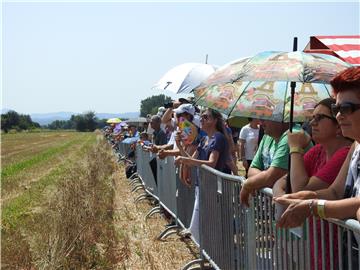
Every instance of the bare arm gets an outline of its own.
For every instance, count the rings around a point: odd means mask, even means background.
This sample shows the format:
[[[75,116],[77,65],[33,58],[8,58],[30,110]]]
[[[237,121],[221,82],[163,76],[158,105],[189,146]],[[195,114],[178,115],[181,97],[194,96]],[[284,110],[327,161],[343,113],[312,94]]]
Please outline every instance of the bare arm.
[[[281,196],[285,194],[286,187],[286,183],[287,173],[286,175],[282,177],[276,181],[273,187],[273,197],[277,197]]]
[[[170,120],[171,121],[172,116],[173,112],[173,108],[168,108],[165,112],[163,116],[162,117],[161,121],[163,124],[167,124]]]
[[[196,155],[197,157],[197,150],[192,157],[179,157],[177,158],[178,162],[180,162],[186,165],[192,166],[196,166],[207,165],[211,167],[215,168],[217,162],[219,157],[219,152],[217,151],[212,151],[209,157],[209,160],[199,160],[194,158]]]
[[[286,199],[303,199],[301,200],[310,199],[317,199],[315,198],[330,200],[338,200],[343,198],[344,194],[344,190],[348,169],[352,154],[354,150],[354,144],[353,144],[336,178],[332,184],[327,188],[315,191],[308,190],[300,191],[291,194],[287,194],[283,196]],[[309,186],[311,187],[312,183],[310,178]]]
[[[357,211],[360,206],[360,198],[358,197],[353,197],[355,198],[351,198],[333,201],[326,201],[325,206],[325,216],[328,218],[335,218],[339,219],[352,218],[356,218],[356,213]]]
[[[350,162],[355,147],[355,143],[353,143],[343,164],[336,178],[332,184],[326,189],[321,189],[323,190],[316,191],[317,198],[325,199],[330,200],[338,200],[343,198],[344,194],[344,189],[347,175]]]
[[[330,187],[328,186],[330,185],[323,181],[319,178],[314,176],[313,177],[309,177],[306,171],[306,170],[303,157],[300,153],[292,153],[291,156],[291,169],[290,173],[291,185],[292,191],[295,192],[303,190],[317,190],[324,189]]]
[[[255,168],[251,168],[249,171],[249,176],[246,182],[246,188],[253,190],[257,190],[264,187],[272,187],[276,181],[287,173],[287,171],[283,169],[275,167],[271,167],[264,171],[261,171]],[[258,170],[259,172],[255,174],[254,173],[255,170]],[[251,169],[251,173],[250,175],[250,171]]]

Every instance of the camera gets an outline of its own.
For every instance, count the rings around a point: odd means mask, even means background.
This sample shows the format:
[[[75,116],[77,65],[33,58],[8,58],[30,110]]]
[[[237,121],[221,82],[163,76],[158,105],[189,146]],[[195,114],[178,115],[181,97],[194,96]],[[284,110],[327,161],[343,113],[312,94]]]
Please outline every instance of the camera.
[[[166,109],[174,107],[173,106],[173,102],[168,102],[170,103],[165,103],[164,106]]]

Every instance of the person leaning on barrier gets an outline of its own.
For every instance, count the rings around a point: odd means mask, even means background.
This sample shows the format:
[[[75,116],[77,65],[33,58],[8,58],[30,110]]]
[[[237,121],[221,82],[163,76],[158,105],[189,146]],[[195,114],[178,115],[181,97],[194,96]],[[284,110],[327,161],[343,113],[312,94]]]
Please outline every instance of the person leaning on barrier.
[[[262,139],[248,172],[248,177],[241,188],[240,195],[240,200],[242,204],[249,206],[249,196],[257,190],[266,187],[272,187],[276,181],[287,173],[288,167],[288,161],[289,149],[287,139],[287,135],[288,123],[277,122],[268,120],[260,120],[261,124],[264,130],[265,135]],[[307,151],[313,145],[310,142],[305,151]]]
[[[201,120],[201,128],[206,132],[207,136],[203,137],[192,157],[186,156],[178,156],[175,160],[176,165],[196,166],[207,165],[223,172],[230,170],[226,166],[227,156],[229,153],[227,142],[225,135],[225,129],[223,123],[222,115],[218,112],[212,109],[206,109],[201,115],[200,122]],[[189,230],[185,230],[180,234],[183,236],[188,236],[190,231],[196,239],[199,240],[199,196],[198,179],[195,179],[195,200],[193,213]],[[177,143],[180,150],[183,150],[178,137]]]
[[[166,147],[163,147],[159,148],[159,150],[158,155],[160,159],[164,159],[168,156],[175,156],[182,155],[180,154],[187,155],[179,151],[181,150],[177,147],[175,138],[179,132],[178,128],[177,130],[174,130],[170,139]],[[190,122],[194,122],[195,111],[195,107],[192,104],[184,103],[177,108],[173,110],[173,112],[175,116],[175,123],[178,123],[180,118],[182,117],[189,121]],[[199,141],[200,135],[200,131],[198,137],[191,145],[184,147],[187,154],[192,155],[196,149],[196,147]]]
[[[291,160],[291,165],[290,176],[292,192],[297,192],[303,190],[317,190],[329,187],[333,183],[343,164],[349,151],[352,141],[342,135],[342,131],[336,119],[332,114],[331,107],[336,101],[332,98],[328,98],[321,101],[315,106],[310,123],[312,131],[312,139],[317,144],[304,155],[304,147],[309,144],[311,137],[303,131],[292,133],[288,132],[288,144],[290,148]],[[273,196],[277,197],[285,194],[286,178],[279,179],[275,184],[273,188]]]
[[[353,67],[345,70],[335,77],[331,82],[336,98],[336,105],[332,105],[332,113],[336,118],[341,128],[343,136],[350,138],[355,140],[334,182],[328,188],[315,191],[303,191],[274,198],[275,201],[284,205],[289,205],[278,222],[277,226],[286,228],[300,226],[306,218],[312,214],[324,218],[336,218],[340,219],[351,218],[356,218],[360,204],[360,106],[360,67]]]
[[[291,188],[293,192],[304,190],[316,190],[329,187],[336,177],[349,151],[352,141],[342,136],[341,129],[335,117],[332,116],[331,107],[335,103],[335,99],[328,98],[321,101],[315,106],[310,123],[312,131],[312,138],[317,144],[313,147],[303,156],[303,149],[311,140],[310,136],[303,132],[292,133],[288,132],[288,144],[290,148],[291,160],[290,178],[291,180]],[[329,238],[326,236],[324,249],[321,245],[317,247],[318,253],[317,263],[318,269],[322,269],[322,254],[325,254],[326,269],[330,268],[330,257]],[[317,238],[311,229],[310,236],[311,259],[312,269],[314,269],[315,239],[320,243],[321,241],[321,226],[320,221],[316,222],[317,230]],[[286,180],[286,176],[276,182],[273,188],[273,197],[285,194]],[[323,227],[325,234],[329,234],[329,224],[324,222]],[[335,231],[333,237],[335,243],[333,247],[335,253],[338,247],[336,240],[337,235]],[[333,263],[336,264],[338,258],[334,257]],[[313,222],[311,218],[310,225],[312,227]]]
[[[153,142],[152,140],[153,145],[151,146],[143,146],[143,149],[146,151],[157,152],[157,146],[163,145],[167,144],[166,136],[165,132],[161,129],[160,124],[161,126],[161,119],[159,116],[155,115],[154,114],[151,118],[150,124],[152,129],[154,130],[152,134],[152,136]]]

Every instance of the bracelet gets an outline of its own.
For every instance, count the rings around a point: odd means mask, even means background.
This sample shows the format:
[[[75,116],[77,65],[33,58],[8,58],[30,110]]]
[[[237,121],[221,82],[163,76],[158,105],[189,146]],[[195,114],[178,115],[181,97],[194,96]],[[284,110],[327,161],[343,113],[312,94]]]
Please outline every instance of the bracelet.
[[[325,219],[326,218],[325,213],[325,202],[327,201],[323,200],[318,200],[317,204],[317,208],[318,216],[323,219]]]
[[[300,147],[290,147],[290,154],[294,153],[298,153],[303,154],[305,153],[304,149]]]
[[[309,203],[309,207],[311,216],[314,216],[313,208],[314,200],[311,200]]]

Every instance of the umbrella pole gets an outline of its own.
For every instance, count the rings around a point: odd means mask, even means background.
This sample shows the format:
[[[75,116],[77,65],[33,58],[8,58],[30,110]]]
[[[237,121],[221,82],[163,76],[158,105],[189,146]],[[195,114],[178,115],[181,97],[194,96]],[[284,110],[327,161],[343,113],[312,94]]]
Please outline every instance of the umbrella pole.
[[[291,133],[292,131],[293,125],[293,121],[294,103],[294,99],[296,84],[296,82],[291,82],[290,85],[291,90],[290,99],[290,114],[289,129]],[[291,192],[291,184],[290,177],[291,161],[291,157],[289,153],[288,171],[287,178],[286,191],[285,189],[286,194],[292,193]],[[293,51],[297,51],[297,37],[294,37],[293,46]]]

